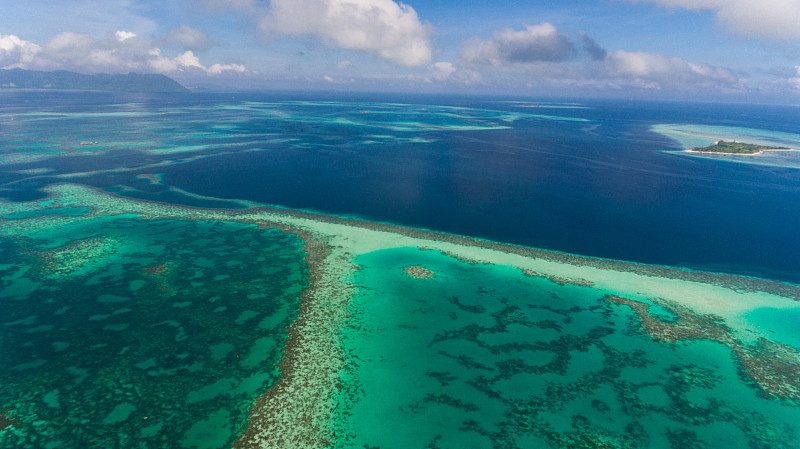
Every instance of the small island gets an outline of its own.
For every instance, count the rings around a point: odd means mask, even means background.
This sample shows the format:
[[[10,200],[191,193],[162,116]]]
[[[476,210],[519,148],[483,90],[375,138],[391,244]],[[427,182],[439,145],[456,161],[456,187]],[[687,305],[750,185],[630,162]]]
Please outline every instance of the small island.
[[[744,143],[736,141],[728,141],[720,140],[706,147],[696,147],[687,151],[701,153],[745,155],[757,155],[761,154],[765,151],[786,151],[791,150],[790,148],[765,146],[754,144]]]

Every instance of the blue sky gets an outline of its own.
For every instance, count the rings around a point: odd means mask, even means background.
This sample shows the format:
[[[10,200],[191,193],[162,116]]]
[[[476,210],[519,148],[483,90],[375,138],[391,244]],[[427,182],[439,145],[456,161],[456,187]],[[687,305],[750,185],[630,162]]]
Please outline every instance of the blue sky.
[[[188,85],[253,89],[274,88],[523,94],[527,95],[686,98],[719,100],[800,103],[800,0],[624,0],[500,1],[410,0],[404,3],[388,0],[28,0],[0,3],[0,68],[63,69],[91,73],[161,72]]]

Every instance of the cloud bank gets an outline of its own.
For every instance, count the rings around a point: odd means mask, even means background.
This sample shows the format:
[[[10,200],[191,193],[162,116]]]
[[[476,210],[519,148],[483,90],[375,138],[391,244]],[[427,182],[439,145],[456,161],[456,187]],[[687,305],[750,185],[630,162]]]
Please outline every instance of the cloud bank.
[[[738,77],[728,70],[705,64],[693,63],[678,57],[638,51],[634,52],[618,50],[609,52],[605,60],[605,75],[612,79],[627,80],[640,87],[656,88],[671,87],[734,87],[738,81]]]
[[[127,31],[118,31],[109,35],[104,39],[96,39],[86,34],[67,32],[56,35],[41,46],[12,35],[0,35],[0,68],[4,69],[19,68],[35,70],[68,70],[83,73],[124,73],[131,72],[198,75],[217,75],[249,72],[244,66],[236,64],[214,64],[210,66],[203,65],[190,49],[173,57],[164,56],[160,48],[154,46],[154,42]]]
[[[523,83],[527,85],[556,86],[563,85],[609,89],[621,89],[630,88],[656,90],[663,89],[690,89],[713,88],[730,90],[741,88],[738,76],[726,69],[704,64],[687,61],[679,57],[638,51],[608,51],[584,32],[579,32],[575,38],[560,32],[551,24],[545,22],[538,25],[528,25],[518,31],[508,28],[495,31],[489,39],[473,38],[466,41],[462,46],[457,67],[451,67],[444,77],[451,80],[468,79],[458,76],[466,70],[478,71],[491,82]],[[468,78],[472,84],[476,79],[474,74]]]
[[[409,67],[429,64],[434,57],[430,37],[432,31],[430,26],[422,23],[415,10],[408,5],[390,0],[270,0],[268,9],[261,3],[251,0],[195,0],[213,11],[228,10],[247,15],[257,21],[259,30],[267,36],[317,37],[334,48],[369,52],[400,66]]]
[[[484,39],[474,38],[466,42],[461,51],[461,59],[467,63],[497,66],[505,64],[520,64],[542,62],[555,62],[568,60],[575,54],[576,49],[567,36],[560,34],[552,24],[544,22],[538,25],[527,25],[524,30],[516,31],[510,28],[506,28],[494,32],[492,39]]]
[[[37,54],[41,51],[41,47],[31,42],[25,41],[13,35],[4,35],[0,34],[0,68],[21,68],[26,65],[31,63]]]
[[[308,35],[319,36],[343,49],[358,50],[371,52],[400,66],[417,66],[429,63],[432,59],[432,51],[429,39],[429,29],[421,23],[415,10],[408,5],[395,3],[391,0],[271,0],[272,12],[260,22],[261,29],[268,32],[276,32],[288,35]]]
[[[789,40],[800,39],[800,0],[760,0],[756,1],[748,0],[627,0],[635,2],[649,2],[665,6],[697,11],[702,10],[708,10],[714,12],[719,21],[740,36],[752,38],[765,38],[779,40]]]

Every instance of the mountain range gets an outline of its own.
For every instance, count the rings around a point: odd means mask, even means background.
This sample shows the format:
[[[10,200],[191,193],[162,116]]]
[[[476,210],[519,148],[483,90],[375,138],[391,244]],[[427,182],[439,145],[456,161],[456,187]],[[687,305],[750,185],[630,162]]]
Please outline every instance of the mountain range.
[[[174,80],[162,74],[141,74],[137,73],[119,74],[84,74],[67,71],[38,71],[19,69],[0,70],[0,88],[71,90],[87,90],[110,91],[167,93],[178,92],[189,92],[189,90]]]

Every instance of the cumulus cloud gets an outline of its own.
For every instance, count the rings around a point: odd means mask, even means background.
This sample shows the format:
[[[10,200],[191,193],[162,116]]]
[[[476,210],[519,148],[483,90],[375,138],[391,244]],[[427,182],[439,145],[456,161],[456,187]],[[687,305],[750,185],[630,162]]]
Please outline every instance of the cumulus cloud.
[[[119,30],[114,33],[114,35],[119,42],[122,42],[128,39],[136,37],[136,34],[132,32]]]
[[[31,63],[29,68],[34,68],[47,70],[55,68],[85,72],[103,72],[111,68],[116,72],[125,72],[135,70],[142,60],[142,53],[148,50],[146,42],[132,33],[119,31],[109,35],[104,40],[98,40],[86,34],[67,32],[59,34],[51,38],[42,46],[42,50]]]
[[[552,24],[544,22],[537,25],[527,25],[524,30],[516,31],[510,28],[506,28],[494,32],[491,39],[474,38],[466,42],[461,50],[460,58],[464,62],[472,64],[482,64],[496,66],[508,64],[524,64],[546,62],[558,62],[565,61],[573,57],[576,51],[575,47],[567,36],[559,33]]]
[[[437,80],[444,80],[450,77],[457,70],[451,62],[438,62],[433,64],[431,69],[432,73],[432,77]]]
[[[718,20],[737,34],[745,37],[774,39],[779,40],[800,39],[800,2],[796,0],[760,0],[756,2],[749,0],[628,0],[636,2],[647,2],[656,3],[664,6],[680,8],[691,10],[708,10],[714,12]]]
[[[440,79],[456,80],[463,79],[464,68],[470,68],[480,71],[484,78],[492,82],[503,82],[542,86],[570,86],[604,88],[625,88],[629,87],[655,89],[675,88],[690,89],[713,87],[727,89],[741,88],[739,78],[729,70],[705,64],[690,62],[679,57],[638,51],[608,51],[583,31],[574,38],[561,33],[551,24],[545,22],[517,31],[507,28],[494,32],[491,39],[472,38],[462,45],[458,67],[451,66],[454,72]]]
[[[173,28],[164,39],[165,42],[169,44],[176,44],[187,50],[198,51],[208,49],[211,45],[211,40],[200,30],[184,24],[177,28]]]
[[[69,70],[84,73],[120,73],[135,72],[175,74],[179,73],[194,74],[219,75],[229,73],[248,73],[247,68],[237,64],[215,64],[208,67],[204,66],[191,50],[172,57],[165,56],[159,48],[154,46],[153,41],[138,36],[128,31],[118,31],[109,35],[104,39],[96,39],[86,34],[67,32],[56,35],[40,46],[11,35],[0,35],[0,68],[20,68],[36,70]]]
[[[271,0],[271,11],[260,20],[259,25],[263,32],[297,36],[317,36],[342,49],[357,50],[370,52],[401,66],[419,66],[429,63],[432,59],[432,50],[430,40],[430,28],[421,22],[415,10],[407,5],[389,0]]]
[[[0,34],[0,68],[5,69],[20,68],[31,63],[37,53],[41,52],[41,47],[31,42],[25,41],[14,35],[4,35]]]
[[[300,37],[311,36],[320,38],[329,45],[343,49],[369,52],[400,66],[420,66],[430,63],[434,56],[430,39],[432,31],[430,26],[422,23],[416,11],[408,5],[390,0],[270,0],[268,8],[265,3],[252,0],[193,0],[213,11],[230,10],[255,19],[260,30],[267,36],[279,35]]]
[[[244,65],[238,64],[214,64],[205,69],[209,74],[216,75],[220,75],[226,73],[238,73],[240,74],[249,73],[249,71]]]
[[[159,49],[153,49],[149,54],[154,57],[147,61],[148,65],[158,72],[165,73],[173,73],[183,71],[189,69],[197,69],[205,71],[205,67],[200,62],[198,57],[196,57],[192,51],[187,51],[173,58],[170,58],[162,56]]]

